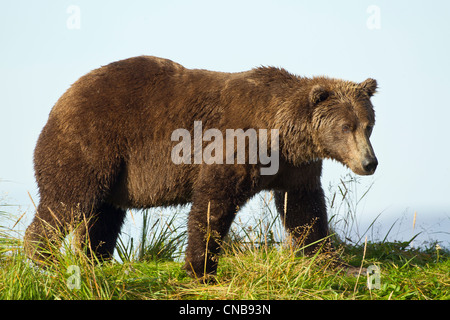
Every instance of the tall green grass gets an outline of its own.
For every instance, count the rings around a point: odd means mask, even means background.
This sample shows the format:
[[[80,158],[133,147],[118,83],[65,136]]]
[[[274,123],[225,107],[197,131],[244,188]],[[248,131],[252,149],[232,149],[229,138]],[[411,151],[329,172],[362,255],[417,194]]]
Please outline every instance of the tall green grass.
[[[410,241],[398,242],[389,242],[386,235],[382,241],[374,241],[368,236],[374,225],[361,229],[357,221],[359,206],[370,189],[358,192],[359,182],[348,176],[329,192],[330,223],[335,233],[333,239],[337,253],[330,254],[323,250],[307,257],[298,254],[275,211],[270,193],[260,195],[260,206],[248,221],[237,217],[224,244],[215,283],[207,285],[189,277],[182,268],[183,252],[186,242],[186,231],[183,219],[176,215],[153,214],[145,210],[141,216],[143,229],[137,238],[119,239],[117,250],[117,259],[107,262],[99,263],[71,244],[69,237],[62,248],[55,251],[57,256],[46,269],[39,268],[29,261],[23,252],[22,233],[17,231],[17,218],[6,212],[0,213],[0,299],[85,299],[89,300],[132,299],[450,299],[450,255],[448,251],[435,245],[419,248],[411,248]],[[381,270],[380,289],[368,289],[365,268],[376,264]],[[345,264],[354,266],[352,274]]]
[[[172,215],[168,217],[160,214],[153,214],[148,210],[142,211],[142,227],[139,238],[139,242],[135,244],[134,238],[130,237],[126,243],[121,237],[116,248],[118,255],[122,262],[164,261],[173,261],[179,259],[182,255],[182,251],[185,246],[187,238],[187,234],[185,226],[178,220],[178,213]]]

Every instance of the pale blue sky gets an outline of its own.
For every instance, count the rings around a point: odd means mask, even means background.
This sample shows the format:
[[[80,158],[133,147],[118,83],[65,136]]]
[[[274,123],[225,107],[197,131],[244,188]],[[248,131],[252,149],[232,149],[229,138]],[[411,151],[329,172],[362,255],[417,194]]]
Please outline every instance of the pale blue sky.
[[[261,65],[276,65],[303,76],[323,75],[357,81],[371,77],[378,80],[380,91],[373,99],[377,117],[372,142],[380,164],[374,176],[361,178],[363,185],[375,184],[363,204],[362,213],[369,219],[384,210],[386,217],[396,217],[418,211],[418,222],[432,215],[448,220],[450,215],[450,168],[449,135],[450,101],[445,97],[450,88],[450,34],[450,1],[260,1],[73,1],[11,1],[3,3],[0,18],[0,177],[0,193],[8,193],[10,202],[30,206],[27,191],[37,200],[32,161],[34,145],[54,103],[75,80],[92,69],[116,60],[143,54],[169,58],[189,68],[202,68],[220,71],[242,71]],[[324,188],[349,171],[337,163],[327,162],[324,171]],[[67,10],[71,4],[80,9],[80,29],[68,29],[67,22],[71,15]],[[366,11],[372,4],[379,8],[380,28],[371,30],[366,26],[371,14]]]

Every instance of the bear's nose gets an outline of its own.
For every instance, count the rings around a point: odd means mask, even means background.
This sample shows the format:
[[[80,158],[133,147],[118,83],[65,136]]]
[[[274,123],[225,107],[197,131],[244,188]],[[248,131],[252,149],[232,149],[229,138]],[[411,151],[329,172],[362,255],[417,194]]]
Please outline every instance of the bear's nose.
[[[377,167],[378,163],[378,162],[376,157],[368,157],[370,158],[365,158],[362,163],[363,168],[366,172],[370,172],[373,173]]]

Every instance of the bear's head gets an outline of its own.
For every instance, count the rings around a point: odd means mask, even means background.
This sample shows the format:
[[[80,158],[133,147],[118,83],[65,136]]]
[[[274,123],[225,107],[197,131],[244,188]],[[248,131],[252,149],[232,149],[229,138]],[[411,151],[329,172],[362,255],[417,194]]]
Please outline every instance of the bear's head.
[[[360,83],[324,78],[318,78],[312,85],[309,92],[310,116],[310,121],[315,152],[318,158],[328,158],[336,160],[347,166],[355,173],[361,175],[370,175],[375,172],[378,162],[369,139],[375,122],[375,115],[370,99],[377,90],[377,81],[370,78]]]

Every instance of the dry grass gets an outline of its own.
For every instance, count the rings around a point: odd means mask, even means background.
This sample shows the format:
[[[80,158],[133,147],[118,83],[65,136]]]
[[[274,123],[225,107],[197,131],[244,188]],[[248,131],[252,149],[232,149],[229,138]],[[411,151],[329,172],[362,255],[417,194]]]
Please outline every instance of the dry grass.
[[[338,249],[332,256],[324,248],[311,257],[300,256],[283,229],[281,222],[272,208],[269,193],[261,198],[262,206],[255,215],[261,218],[245,221],[237,220],[224,244],[215,283],[206,285],[189,277],[182,268],[182,249],[185,243],[185,232],[173,217],[143,215],[143,228],[139,243],[121,241],[117,247],[120,259],[100,264],[87,257],[83,251],[76,249],[66,241],[63,250],[55,248],[56,258],[46,270],[34,266],[24,255],[21,234],[5,227],[6,223],[0,225],[0,260],[0,299],[84,299],[88,300],[133,299],[277,299],[293,300],[302,299],[326,300],[343,299],[450,299],[450,255],[448,251],[433,245],[426,248],[414,249],[409,246],[410,242],[388,242],[385,238],[382,242],[364,241],[342,241],[354,227],[358,200],[347,199],[353,194],[347,184],[343,184],[333,199],[332,219],[340,237],[333,236],[333,241]],[[368,289],[365,268],[376,264],[381,270],[380,289]],[[348,274],[341,261],[356,266],[357,276]],[[3,214],[1,221],[13,218],[8,214]],[[338,209],[347,214],[337,216]],[[367,229],[362,234],[367,235]]]

